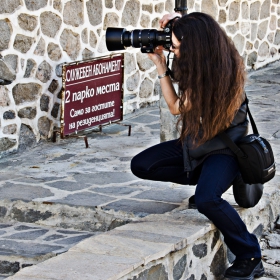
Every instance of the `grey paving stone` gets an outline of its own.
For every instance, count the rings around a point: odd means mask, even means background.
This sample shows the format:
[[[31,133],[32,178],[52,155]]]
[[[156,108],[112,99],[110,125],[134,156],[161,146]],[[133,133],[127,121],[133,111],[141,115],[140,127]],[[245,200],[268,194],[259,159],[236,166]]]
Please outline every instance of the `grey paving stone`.
[[[13,226],[10,224],[0,224],[0,229],[7,228]]]
[[[155,130],[159,130],[160,128],[160,123],[157,124],[149,125],[146,126],[148,127]]]
[[[96,185],[102,185],[107,184],[112,182],[117,183],[122,183],[130,181],[136,179],[134,175],[130,173],[124,172],[99,172],[95,173],[95,172],[91,174],[78,174],[73,176],[77,182],[82,183],[88,183]]]
[[[17,231],[30,230],[35,229],[39,229],[37,227],[33,227],[24,225],[19,225],[21,226],[16,226],[14,229]]]
[[[16,200],[20,199],[25,201],[29,201],[35,198],[40,198],[44,197],[53,196],[53,194],[50,190],[42,188],[43,187],[27,185],[17,184],[6,182],[0,189],[0,199],[7,199]]]
[[[74,234],[79,234],[82,232],[78,231],[64,230],[58,229],[57,232],[59,233],[71,235]]]
[[[134,118],[131,118],[129,121],[133,123],[152,124],[151,123],[155,122],[159,122],[159,115],[158,117],[154,116],[146,115],[140,115],[142,116],[138,116]]]
[[[181,189],[174,189],[168,188],[170,189],[160,189],[162,190],[157,189],[153,189],[145,191],[137,195],[133,196],[134,198],[145,199],[153,200],[158,201],[162,201],[176,203],[180,203],[184,200],[192,195],[193,191],[186,188],[185,190]]]
[[[62,161],[66,160],[66,161],[73,158],[74,156],[75,158],[75,154],[64,154],[58,157],[54,157],[50,159],[53,161]]]
[[[98,193],[102,193],[114,195],[127,195],[132,193],[140,189],[136,188],[126,187],[105,187],[103,188],[93,187],[89,189],[91,190]]]
[[[56,246],[31,242],[27,243],[20,242],[9,240],[0,240],[0,255],[11,256],[15,256],[32,257],[41,256],[49,253],[58,251],[64,249],[64,247],[62,246]]]
[[[92,234],[86,234],[88,235],[83,235],[72,237],[71,237],[61,240],[54,242],[59,245],[72,245],[78,243],[78,242],[90,237],[94,235]]]
[[[115,200],[115,198],[103,195],[96,194],[89,192],[81,192],[83,193],[79,193],[71,195],[68,196],[63,199],[53,200],[48,200],[56,203],[71,205],[84,206],[95,207],[101,204],[107,203],[111,201]]]
[[[179,206],[177,205],[158,202],[142,201],[124,199],[108,204],[102,208],[108,210],[112,209],[116,211],[124,211],[129,213],[133,213],[139,217],[143,217],[147,215],[152,213],[155,214],[161,214],[172,211],[173,210]]]
[[[45,238],[44,237],[44,241],[49,241],[55,240],[59,239],[64,238],[67,236],[63,235],[54,234],[49,236]]]
[[[50,187],[56,188],[61,190],[74,191],[81,190],[85,189],[89,187],[89,183],[86,184],[77,182],[69,181],[55,181],[57,182],[47,183],[45,184],[48,186],[52,186]]]
[[[39,237],[47,233],[48,231],[49,230],[40,229],[42,230],[29,231],[17,233],[7,236],[6,236],[2,238],[9,239],[28,240],[34,240]]]

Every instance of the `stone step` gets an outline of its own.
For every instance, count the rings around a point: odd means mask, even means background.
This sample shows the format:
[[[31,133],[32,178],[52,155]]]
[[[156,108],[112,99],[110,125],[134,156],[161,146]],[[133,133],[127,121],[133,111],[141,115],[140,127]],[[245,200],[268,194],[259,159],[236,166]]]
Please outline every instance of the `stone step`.
[[[15,280],[46,279],[56,280],[54,279],[113,280],[168,279],[222,279],[222,275],[229,262],[233,262],[233,256],[227,249],[219,232],[207,218],[196,210],[190,209],[175,209],[169,213],[149,215],[137,221],[132,222],[104,233],[85,239],[64,253],[40,263],[34,267],[26,267],[7,279]],[[246,222],[248,229],[260,238],[264,230],[271,228],[275,221],[280,210],[279,201],[280,190],[264,196],[256,207],[249,209],[236,208],[241,216]],[[278,279],[272,269],[267,277]]]
[[[10,223],[6,224],[0,224],[0,275],[4,278],[17,272],[22,268],[34,265],[65,252],[79,242],[87,238],[100,234],[100,232],[91,232],[85,231],[69,230],[61,228],[44,227],[28,223]]]

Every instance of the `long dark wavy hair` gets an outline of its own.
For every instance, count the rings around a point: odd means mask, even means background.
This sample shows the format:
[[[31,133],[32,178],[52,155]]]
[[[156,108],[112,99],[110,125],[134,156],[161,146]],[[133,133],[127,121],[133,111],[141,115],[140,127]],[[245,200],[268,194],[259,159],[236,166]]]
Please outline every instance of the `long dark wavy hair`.
[[[175,78],[179,85],[180,107],[180,117],[179,122],[182,126],[180,138],[182,142],[188,134],[193,140],[196,147],[210,139],[220,132],[228,128],[237,110],[241,104],[244,90],[245,76],[245,68],[241,57],[235,47],[232,41],[212,17],[203,13],[196,12],[186,15],[174,22],[173,32],[176,37],[181,43],[179,48],[180,52],[179,58],[174,59],[173,67]]]

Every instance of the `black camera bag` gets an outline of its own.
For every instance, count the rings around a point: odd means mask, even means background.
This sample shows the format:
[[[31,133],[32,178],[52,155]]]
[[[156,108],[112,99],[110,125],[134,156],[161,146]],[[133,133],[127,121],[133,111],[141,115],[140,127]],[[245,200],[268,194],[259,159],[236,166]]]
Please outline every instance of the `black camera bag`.
[[[250,120],[253,131],[253,134],[248,135],[242,138],[239,142],[235,143],[231,140],[225,132],[220,133],[219,136],[228,147],[236,154],[240,170],[244,183],[251,184],[263,184],[267,182],[272,179],[275,175],[276,170],[273,152],[271,146],[267,140],[259,135],[256,125],[249,109],[247,96],[246,98],[247,110]]]

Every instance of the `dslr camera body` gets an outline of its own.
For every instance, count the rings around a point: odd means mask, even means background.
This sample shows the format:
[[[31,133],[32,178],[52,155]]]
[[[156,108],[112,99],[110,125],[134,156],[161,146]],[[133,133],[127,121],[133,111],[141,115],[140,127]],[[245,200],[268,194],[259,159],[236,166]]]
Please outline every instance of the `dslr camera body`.
[[[110,51],[124,50],[128,47],[141,48],[141,53],[152,53],[157,46],[163,46],[164,48],[169,50],[173,41],[171,41],[172,31],[173,20],[169,21],[163,30],[160,31],[155,29],[136,29],[128,32],[125,28],[117,28],[111,27],[107,28],[106,33],[106,41],[107,49]],[[187,0],[175,0],[175,7],[174,11],[179,12],[183,15],[187,13]]]

